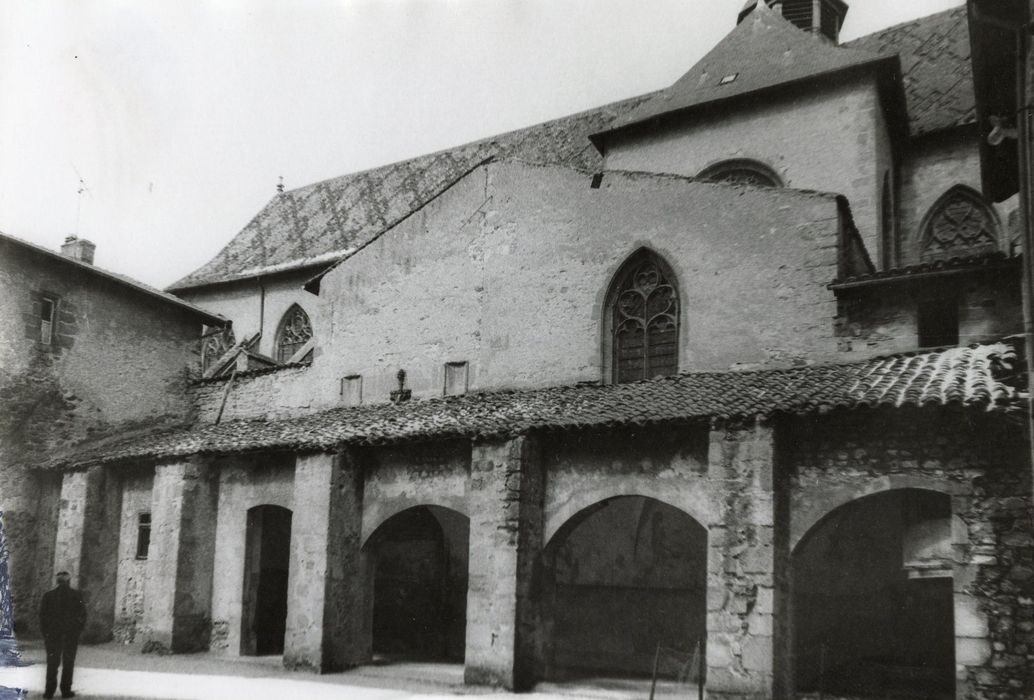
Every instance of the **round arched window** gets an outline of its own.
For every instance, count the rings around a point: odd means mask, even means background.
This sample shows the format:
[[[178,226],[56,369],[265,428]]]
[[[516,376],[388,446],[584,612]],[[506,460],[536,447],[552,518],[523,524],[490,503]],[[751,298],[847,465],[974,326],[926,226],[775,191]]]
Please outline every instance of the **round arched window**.
[[[717,163],[706,168],[698,174],[697,178],[718,182],[759,187],[777,187],[782,186],[781,180],[772,169],[762,163],[747,159],[733,159]]]

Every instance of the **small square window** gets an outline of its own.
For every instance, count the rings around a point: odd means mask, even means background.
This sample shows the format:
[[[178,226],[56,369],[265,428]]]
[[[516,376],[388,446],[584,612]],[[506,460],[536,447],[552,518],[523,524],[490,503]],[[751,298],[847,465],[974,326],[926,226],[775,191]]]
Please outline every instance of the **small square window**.
[[[959,304],[957,298],[951,297],[923,301],[919,303],[917,317],[918,346],[925,348],[932,347],[957,346],[959,342]]]
[[[341,384],[340,391],[343,403],[348,406],[356,406],[362,403],[362,375],[350,375],[341,379]]]
[[[40,325],[40,334],[39,339],[42,344],[47,345],[52,344],[54,327],[56,315],[57,300],[52,297],[43,297],[41,300]]]
[[[449,362],[445,364],[445,376],[443,394],[446,396],[461,395],[466,393],[468,388],[468,363],[464,361],[462,362]]]
[[[148,512],[138,514],[138,534],[136,552],[136,559],[141,560],[146,560],[148,556],[150,542],[151,526],[151,514]]]

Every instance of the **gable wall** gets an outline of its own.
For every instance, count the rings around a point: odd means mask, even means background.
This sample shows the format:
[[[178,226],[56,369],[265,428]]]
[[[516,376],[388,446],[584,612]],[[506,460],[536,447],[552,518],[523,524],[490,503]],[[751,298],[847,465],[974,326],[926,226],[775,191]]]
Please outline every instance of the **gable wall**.
[[[878,250],[880,183],[888,142],[875,83],[867,76],[811,90],[788,89],[784,97],[770,97],[717,113],[696,115],[663,130],[637,132],[614,138],[607,145],[605,163],[606,168],[680,174],[693,177],[711,164],[734,158],[747,158],[763,162],[778,173],[786,186],[845,194],[850,200],[855,221],[871,254]]]

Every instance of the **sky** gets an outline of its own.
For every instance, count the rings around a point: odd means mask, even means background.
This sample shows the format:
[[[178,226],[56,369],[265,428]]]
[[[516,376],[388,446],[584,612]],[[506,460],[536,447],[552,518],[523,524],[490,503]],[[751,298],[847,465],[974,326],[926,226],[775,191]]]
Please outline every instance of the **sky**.
[[[733,27],[742,0],[185,0],[10,0],[0,3],[0,231],[55,249],[74,233],[97,244],[96,264],[163,288],[211,259],[274,196],[280,176],[288,189],[445,148],[665,87],[685,72]],[[844,40],[961,4],[963,0],[853,0],[842,34]]]

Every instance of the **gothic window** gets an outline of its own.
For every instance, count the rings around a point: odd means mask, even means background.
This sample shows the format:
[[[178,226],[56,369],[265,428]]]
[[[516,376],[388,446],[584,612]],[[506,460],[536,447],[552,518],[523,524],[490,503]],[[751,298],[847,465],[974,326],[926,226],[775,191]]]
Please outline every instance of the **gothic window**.
[[[984,201],[980,194],[968,187],[956,186],[943,195],[933,206],[922,224],[920,239],[920,258],[922,262],[933,262],[958,257],[966,257],[998,251],[998,226],[997,217]]]
[[[235,338],[232,328],[228,327],[227,328],[214,330],[207,332],[202,339],[202,365],[203,371],[206,371],[235,344]]]
[[[734,159],[720,162],[706,168],[698,174],[697,178],[718,182],[759,187],[775,187],[782,186],[780,179],[768,166],[756,161],[745,159]]]
[[[643,250],[629,259],[615,277],[609,297],[608,307],[612,372],[613,381],[620,383],[673,374],[678,370],[679,299],[674,275],[658,256]]]
[[[276,338],[276,358],[278,362],[283,363],[288,362],[313,336],[311,324],[308,316],[302,308],[295,303],[285,314],[280,323]]]

